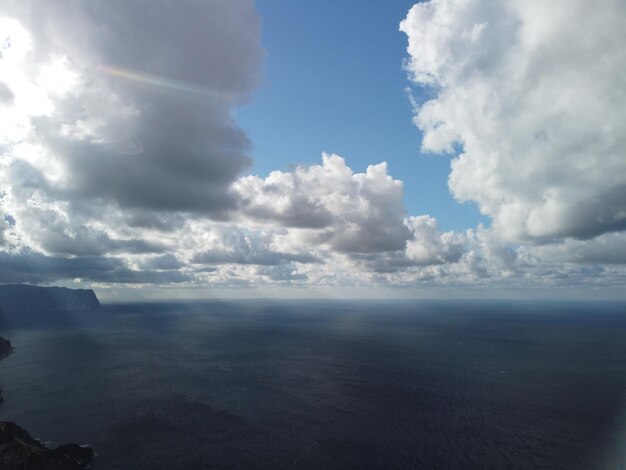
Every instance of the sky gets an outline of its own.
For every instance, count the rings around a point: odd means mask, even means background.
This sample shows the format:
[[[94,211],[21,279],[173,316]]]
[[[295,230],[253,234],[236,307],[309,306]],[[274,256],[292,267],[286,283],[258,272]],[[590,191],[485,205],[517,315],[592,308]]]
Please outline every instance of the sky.
[[[236,111],[237,121],[251,138],[253,159],[251,172],[265,176],[273,170],[287,171],[298,165],[319,164],[322,152],[333,152],[343,156],[354,171],[364,172],[369,164],[387,161],[391,175],[401,175],[404,186],[404,204],[408,214],[429,214],[436,218],[441,228],[447,230],[461,230],[490,222],[471,201],[462,205],[452,197],[447,187],[450,164],[450,156],[422,154],[420,150],[421,135],[412,122],[412,108],[406,90],[411,84],[403,67],[407,46],[406,35],[399,31],[398,24],[414,3],[410,1],[373,2],[365,8],[356,8],[354,2],[335,2],[326,0],[317,2],[287,2],[279,0],[262,0],[256,5],[262,19],[262,44],[266,52],[262,81],[251,102]],[[414,86],[415,99],[427,100],[428,91]]]
[[[103,300],[236,297],[625,298],[626,266],[626,30],[626,5],[620,0],[607,0],[599,10],[587,1],[490,0],[432,0],[425,2],[318,2],[263,0],[152,2],[149,10],[140,2],[6,0],[0,9],[0,281],[93,288]]]

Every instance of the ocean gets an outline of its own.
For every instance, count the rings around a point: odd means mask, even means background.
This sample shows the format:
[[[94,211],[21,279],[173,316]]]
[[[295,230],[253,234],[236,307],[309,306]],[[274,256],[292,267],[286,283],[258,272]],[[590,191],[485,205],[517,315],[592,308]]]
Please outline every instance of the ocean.
[[[56,443],[75,442],[92,445],[97,454],[92,469],[192,469],[211,468],[334,469],[360,468],[493,469],[626,469],[626,305],[617,303],[501,302],[415,302],[265,301],[103,305],[99,313],[71,317],[55,327],[1,328],[0,334],[13,342],[15,353],[0,363],[0,388],[5,390],[0,419],[14,421],[41,440]]]

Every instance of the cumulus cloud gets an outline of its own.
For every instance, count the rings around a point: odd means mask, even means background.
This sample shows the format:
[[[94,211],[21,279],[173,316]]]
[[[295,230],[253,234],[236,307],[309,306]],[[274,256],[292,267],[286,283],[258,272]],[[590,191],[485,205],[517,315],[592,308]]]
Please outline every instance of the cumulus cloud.
[[[410,57],[406,65],[415,83],[432,89],[436,97],[418,107],[414,122],[423,132],[423,150],[432,152],[459,153],[453,160],[449,183],[450,191],[459,201],[477,201],[482,212],[492,218],[494,230],[509,242],[548,241],[569,237],[583,239],[626,229],[626,67],[626,30],[623,26],[626,18],[626,4],[619,0],[603,2],[602,7],[585,1],[562,1],[514,0],[503,2],[480,0],[433,0],[414,5],[400,27],[408,36]]]
[[[464,240],[462,236],[451,231],[443,233],[439,231],[436,220],[429,216],[421,216],[417,217],[413,216],[405,220],[405,224],[410,230],[412,234],[411,239],[407,241],[406,254],[407,258],[415,265],[427,265],[440,264],[458,261],[464,251]]]
[[[296,168],[292,173],[274,171],[266,178],[251,176],[242,178],[233,186],[244,202],[242,210],[243,214],[257,221],[278,223],[282,226],[318,230],[304,230],[299,233],[307,243],[345,253],[371,253],[404,249],[409,233],[402,220],[405,212],[403,202],[403,184],[387,174],[386,162],[369,166],[365,173],[354,173],[340,156],[332,154],[322,154],[322,164]]]
[[[250,176],[240,178],[232,187],[242,202],[237,220],[221,225],[193,222],[183,242],[193,247],[189,258],[191,263],[215,266],[226,265],[255,265],[259,267],[252,273],[276,280],[309,281],[313,283],[340,283],[356,279],[371,279],[368,273],[397,271],[410,267],[453,262],[459,259],[463,249],[462,241],[451,232],[441,234],[434,219],[427,216],[406,218],[403,202],[403,184],[388,175],[386,163],[369,166],[365,173],[354,173],[341,156],[323,153],[321,165],[301,166],[290,172],[273,172],[265,178]],[[250,276],[251,271],[237,270],[238,276]]]
[[[465,245],[466,237],[453,231],[441,232],[435,219],[427,215],[404,218],[403,222],[409,234],[402,250],[372,253],[351,253],[351,258],[357,262],[358,268],[377,273],[390,273],[417,268],[458,262],[466,249]]]
[[[307,250],[299,253],[282,252],[274,250],[272,245],[273,234],[265,232],[255,232],[239,227],[232,227],[228,229],[219,229],[212,227],[213,243],[209,243],[207,249],[197,250],[190,261],[195,264],[208,264],[212,265],[233,264],[268,266],[274,266],[296,262],[301,263],[317,263],[322,261]]]

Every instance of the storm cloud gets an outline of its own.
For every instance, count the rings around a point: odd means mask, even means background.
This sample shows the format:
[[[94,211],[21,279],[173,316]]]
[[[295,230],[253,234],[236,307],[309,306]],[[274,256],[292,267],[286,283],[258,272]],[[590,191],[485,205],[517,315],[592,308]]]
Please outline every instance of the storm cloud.
[[[170,2],[156,1],[147,6],[141,2],[83,2],[77,1],[47,2],[34,0],[27,2],[10,2],[3,9],[13,21],[12,27],[4,30],[3,63],[3,95],[14,96],[14,115],[23,115],[28,121],[28,129],[15,133],[12,145],[25,149],[12,154],[30,153],[25,159],[42,189],[53,198],[69,200],[83,198],[114,203],[121,207],[169,211],[194,211],[222,215],[237,204],[229,192],[229,186],[249,164],[249,141],[232,119],[232,108],[247,99],[258,79],[258,68],[264,52],[259,45],[260,19],[250,1],[179,2],[174,9]],[[26,106],[30,98],[26,94],[37,86],[39,106]]]

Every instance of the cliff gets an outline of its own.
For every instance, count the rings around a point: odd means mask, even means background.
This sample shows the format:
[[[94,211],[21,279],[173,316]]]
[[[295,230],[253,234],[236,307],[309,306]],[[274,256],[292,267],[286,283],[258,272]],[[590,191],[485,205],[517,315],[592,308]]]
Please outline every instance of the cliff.
[[[40,311],[65,311],[88,310],[99,308],[100,304],[93,290],[89,289],[71,289],[60,287],[44,287],[22,284],[6,284],[0,286],[0,311],[6,313]]]
[[[0,286],[0,330],[7,330],[12,328],[67,325],[74,324],[89,317],[85,312],[93,312],[99,310],[100,304],[93,290],[81,289],[71,289],[59,287],[43,287],[20,284],[6,284]]]

